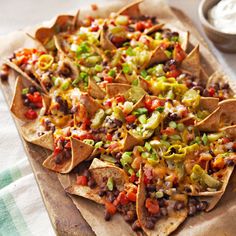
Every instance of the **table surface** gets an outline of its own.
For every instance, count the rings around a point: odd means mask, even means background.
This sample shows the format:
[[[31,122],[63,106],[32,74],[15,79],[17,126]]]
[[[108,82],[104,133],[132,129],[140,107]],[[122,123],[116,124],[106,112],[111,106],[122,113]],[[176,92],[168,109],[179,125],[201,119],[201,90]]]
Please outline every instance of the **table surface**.
[[[8,0],[6,1],[1,1],[0,6],[1,11],[0,14],[0,35],[4,35],[16,30],[21,29],[27,26],[32,26],[46,20],[48,20],[58,14],[68,12],[77,9],[81,6],[91,4],[96,1],[87,0],[86,1],[80,0],[39,0],[41,1],[23,0],[19,1],[15,0]],[[0,172],[4,169],[10,167],[15,163],[25,157],[25,153],[20,140],[18,134],[3,98],[1,91],[0,93],[0,149],[1,153],[0,158]],[[170,5],[181,9],[192,19],[196,27],[206,40],[210,48],[225,70],[227,74],[236,80],[236,54],[225,54],[216,49],[212,43],[207,38],[203,31],[198,18],[198,10],[199,0],[168,0]],[[42,212],[46,212],[40,198],[39,192],[35,184],[33,194],[38,196],[37,201],[39,201],[38,206]],[[107,0],[96,0],[97,4],[106,4]],[[46,215],[45,227],[50,227],[50,223]],[[32,230],[30,235],[40,235],[39,232]],[[53,235],[53,231],[48,229],[47,235]],[[41,227],[43,227],[42,222],[43,221],[37,220]],[[27,205],[23,207],[27,207]]]

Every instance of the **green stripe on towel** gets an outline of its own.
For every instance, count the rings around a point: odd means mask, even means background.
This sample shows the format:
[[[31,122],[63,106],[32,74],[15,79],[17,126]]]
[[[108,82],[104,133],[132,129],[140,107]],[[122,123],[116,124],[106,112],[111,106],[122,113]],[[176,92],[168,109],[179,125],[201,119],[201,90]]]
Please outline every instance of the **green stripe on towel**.
[[[21,177],[21,173],[19,169],[16,167],[12,167],[14,168],[10,168],[5,170],[1,172],[0,173],[0,189],[1,189],[6,186],[13,182]]]

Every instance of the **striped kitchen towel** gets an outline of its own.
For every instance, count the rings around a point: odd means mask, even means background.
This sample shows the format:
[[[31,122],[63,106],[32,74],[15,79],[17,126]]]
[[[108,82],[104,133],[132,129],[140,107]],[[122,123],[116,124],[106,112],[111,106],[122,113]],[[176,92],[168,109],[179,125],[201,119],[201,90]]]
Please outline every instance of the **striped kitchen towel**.
[[[0,171],[0,236],[16,236],[20,235],[25,236],[50,236],[55,235],[50,222],[48,215],[44,206],[36,183],[28,161],[24,156],[21,160],[11,167],[4,170]]]

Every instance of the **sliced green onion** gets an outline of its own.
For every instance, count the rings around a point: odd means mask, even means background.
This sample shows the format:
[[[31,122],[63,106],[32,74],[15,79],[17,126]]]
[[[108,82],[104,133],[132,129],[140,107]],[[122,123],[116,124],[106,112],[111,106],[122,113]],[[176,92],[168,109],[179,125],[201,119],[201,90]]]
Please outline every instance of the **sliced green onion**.
[[[113,178],[111,177],[109,177],[107,183],[107,187],[109,191],[113,191],[114,185]]]
[[[150,152],[152,148],[151,144],[149,142],[145,142],[145,146],[144,147]]]
[[[103,141],[100,141],[96,143],[94,147],[97,149],[101,147],[102,147],[103,143]]]
[[[86,144],[93,146],[94,144],[94,140],[90,139],[85,139],[82,141]]]
[[[145,108],[140,108],[136,109],[133,113],[134,115],[138,115],[147,114],[148,112],[149,111]]]
[[[140,73],[143,78],[145,78],[149,75],[148,74],[146,70],[142,70],[141,73]]]
[[[103,69],[102,65],[95,65],[95,71],[97,72],[101,72]]]
[[[109,69],[108,75],[112,77],[115,77],[116,73],[117,72],[113,69],[111,69],[110,71]]]
[[[29,90],[28,88],[24,88],[23,90],[22,88],[22,94],[24,95],[28,94]]]
[[[71,83],[71,81],[69,80],[67,80],[63,82],[61,86],[62,91],[63,90],[67,90],[69,87]]]
[[[206,134],[204,133],[202,137],[202,141],[204,145],[207,145],[208,141],[208,138]]]
[[[169,123],[169,127],[174,128],[172,129],[176,129],[177,125],[176,122],[172,121],[170,122]]]
[[[185,127],[183,123],[179,123],[177,124],[177,128],[179,131],[183,131]]]

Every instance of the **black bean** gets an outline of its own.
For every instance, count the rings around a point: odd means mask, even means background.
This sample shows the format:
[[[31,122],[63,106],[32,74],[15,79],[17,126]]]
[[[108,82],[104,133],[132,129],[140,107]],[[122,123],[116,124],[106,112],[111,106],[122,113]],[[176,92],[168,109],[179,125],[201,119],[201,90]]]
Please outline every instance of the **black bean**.
[[[215,90],[219,90],[220,89],[220,85],[217,81],[216,83],[214,83],[213,87]]]
[[[195,215],[197,210],[195,205],[191,205],[193,204],[189,205],[188,211],[188,215],[191,216]]]
[[[119,194],[120,193],[118,189],[114,189],[116,190],[113,190],[114,195],[116,198]]]
[[[128,26],[127,28],[129,32],[135,32],[135,28],[131,27],[133,26]]]
[[[197,211],[205,211],[208,205],[208,202],[204,201],[200,201],[202,202],[199,202],[196,206]]]
[[[23,103],[25,106],[29,106],[30,102],[31,101],[27,98],[26,97],[23,101]]]
[[[229,166],[234,166],[235,162],[234,164],[234,161],[229,159],[229,160],[226,161],[226,165]]]
[[[71,157],[71,150],[64,150],[65,154],[65,156],[64,156],[66,160],[70,159]]]
[[[194,198],[189,198],[189,204],[191,204],[195,205],[199,202]]]
[[[190,187],[186,186],[185,185],[184,190],[186,193],[191,193],[192,191]]]
[[[134,123],[130,123],[132,124],[127,124],[126,127],[128,129],[134,129],[138,126]]]
[[[204,88],[203,87],[198,85],[199,86],[194,86],[192,89],[200,91],[200,95],[203,94]]]
[[[177,201],[174,206],[174,209],[178,211],[184,208],[185,206],[184,202],[178,201]]]
[[[168,113],[168,116],[167,116],[170,121],[175,121],[179,119],[178,115],[175,113]]]
[[[106,210],[105,211],[104,218],[107,222],[108,221],[111,219],[111,214]]]
[[[225,90],[229,89],[229,83],[225,83],[222,85],[222,89],[227,89]]]
[[[158,200],[159,206],[161,207],[165,207],[165,200],[162,198]]]
[[[156,191],[156,186],[151,184],[149,184],[146,186],[146,190],[149,192],[152,192]]]
[[[146,220],[145,225],[145,227],[148,229],[152,229],[150,230],[154,229],[155,225],[155,223],[154,222],[150,220]]]
[[[55,125],[51,125],[50,128],[50,129],[54,134],[55,130]]]
[[[133,222],[135,219],[135,211],[130,210],[128,211],[127,211],[124,217],[125,221],[129,222]]]
[[[117,160],[120,160],[122,156],[122,152],[118,152],[115,157]]]
[[[209,97],[210,95],[208,90],[206,89],[205,88],[202,94],[204,97]]]
[[[102,190],[99,190],[98,194],[101,198],[102,197],[104,196],[106,192]]]
[[[6,81],[8,79],[9,73],[9,72],[5,70],[1,70],[0,74],[0,78],[4,81]]]
[[[96,187],[96,183],[94,179],[91,177],[90,177],[88,182],[88,186],[91,188],[95,188]]]
[[[39,131],[41,132],[38,132],[37,134],[39,137],[43,135],[45,133],[43,132]]]
[[[60,153],[56,155],[55,160],[56,165],[57,164],[61,164],[63,161],[63,154],[64,156],[63,152],[60,152]]]
[[[152,24],[156,24],[157,22],[157,18],[155,17],[151,17],[151,20]]]
[[[216,156],[214,152],[211,150],[209,150],[210,155],[213,157],[215,157]]]
[[[37,91],[36,87],[34,85],[30,85],[32,86],[29,86],[29,93],[32,94]]]
[[[141,228],[138,220],[137,220],[131,225],[133,226],[131,226],[133,231],[137,231]]]

